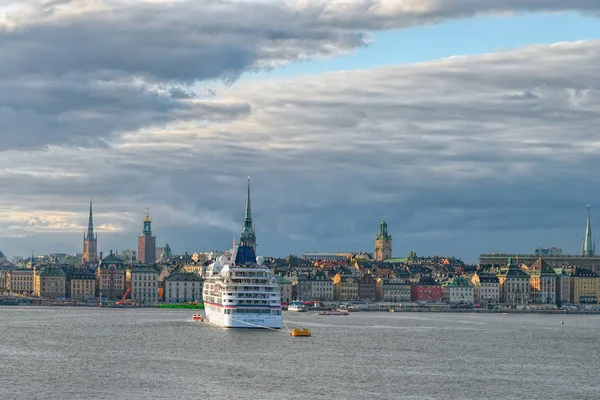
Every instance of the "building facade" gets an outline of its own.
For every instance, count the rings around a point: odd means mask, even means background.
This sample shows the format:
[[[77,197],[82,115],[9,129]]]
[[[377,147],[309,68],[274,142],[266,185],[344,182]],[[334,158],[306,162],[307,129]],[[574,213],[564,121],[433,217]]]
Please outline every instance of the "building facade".
[[[428,276],[421,276],[416,284],[412,286],[411,299],[412,301],[427,302],[440,302],[442,299],[442,288],[440,284],[432,278]]]
[[[328,301],[333,300],[333,283],[328,274],[321,270],[318,271],[310,275],[309,277],[311,296],[311,300],[321,300]]]
[[[97,238],[97,234],[94,230],[93,217],[93,206],[90,200],[89,218],[88,223],[88,227],[87,232],[84,232],[82,262],[83,265],[94,264],[98,263]]]
[[[541,304],[556,304],[556,274],[553,268],[540,257],[537,261],[530,266],[526,268],[525,272],[530,276],[530,299],[532,303]]]
[[[135,300],[142,305],[154,305],[158,303],[158,281],[159,273],[155,268],[140,266],[134,268],[130,271],[131,281],[131,286]]]
[[[375,238],[375,261],[381,261],[392,258],[392,237],[388,233],[388,228],[387,224],[383,218],[380,224],[380,229],[379,233]]]
[[[449,304],[474,304],[474,288],[468,279],[461,276],[457,276],[442,285],[442,300]]]
[[[377,300],[379,301],[395,303],[407,302],[411,302],[411,286],[409,282],[404,279],[398,278],[380,278],[377,279]]]
[[[281,301],[289,304],[293,300],[292,293],[292,281],[287,279],[281,275],[277,275],[276,277],[280,290]]]
[[[358,294],[359,300],[366,301],[376,301],[376,296],[377,288],[376,279],[370,274],[364,274],[359,278],[358,287]]]
[[[500,300],[500,287],[498,278],[496,274],[477,272],[472,276],[471,281],[474,287],[474,295],[476,303],[492,303],[497,304]]]
[[[43,298],[67,298],[67,275],[63,268],[59,266],[46,266],[41,269],[37,275],[35,284],[36,290],[36,295]]]
[[[558,306],[561,306],[570,302],[570,282],[571,278],[564,268],[554,268],[556,276],[556,301]]]
[[[155,264],[156,260],[156,237],[152,235],[151,224],[151,220],[148,212],[147,211],[145,219],[143,223],[143,230],[142,234],[138,238],[138,259],[143,263],[149,265]]]
[[[177,273],[164,279],[164,290],[165,302],[172,304],[191,302],[202,302],[203,279],[195,274],[191,273]]]
[[[96,297],[96,276],[94,272],[84,271],[71,271],[68,275],[68,296],[73,299],[90,299]]]
[[[126,287],[126,271],[122,260],[114,254],[112,250],[111,250],[109,255],[103,258],[101,261],[97,271],[97,286],[100,295],[110,300],[119,300],[123,297]]]
[[[597,274],[588,269],[576,267],[571,274],[571,303],[576,304],[594,304],[598,303],[598,297],[600,296],[599,289],[599,278]]]
[[[333,280],[334,300],[343,301],[355,301],[359,299],[358,294],[358,278],[353,276],[347,275],[340,275],[339,273],[334,276]]]
[[[6,278],[5,286],[6,290],[12,293],[17,294],[30,294],[34,293],[34,276],[35,268],[31,269],[18,269],[10,270],[5,274]]]
[[[500,268],[497,274],[500,288],[500,302],[511,305],[521,305],[529,302],[530,285],[529,282],[529,275],[524,272],[513,262],[512,257],[509,257],[506,266]]]

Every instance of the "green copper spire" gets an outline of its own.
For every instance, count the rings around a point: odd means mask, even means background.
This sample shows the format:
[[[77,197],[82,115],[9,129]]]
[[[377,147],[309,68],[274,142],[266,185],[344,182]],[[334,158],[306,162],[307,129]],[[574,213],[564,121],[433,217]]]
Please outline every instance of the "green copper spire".
[[[375,237],[378,239],[387,239],[392,237],[388,234],[388,228],[387,224],[384,219],[383,217],[382,220],[380,224],[380,229],[379,234]]]
[[[252,220],[251,211],[250,188],[250,179],[248,176],[248,183],[247,194],[245,215],[244,222],[241,234],[241,245],[245,245],[255,247],[256,245],[256,238]]]
[[[582,250],[582,255],[587,256],[593,256],[595,253],[595,244],[593,241],[591,228],[590,207],[588,204],[587,209],[586,228],[585,237]]]
[[[146,214],[143,226],[143,235],[146,236],[152,236],[151,223],[152,222],[149,215],[149,207],[146,207]]]

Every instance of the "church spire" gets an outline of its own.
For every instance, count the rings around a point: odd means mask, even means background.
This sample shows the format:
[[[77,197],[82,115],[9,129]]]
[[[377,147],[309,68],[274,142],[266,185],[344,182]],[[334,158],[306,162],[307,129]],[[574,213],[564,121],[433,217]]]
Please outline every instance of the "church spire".
[[[243,245],[252,246],[255,250],[256,244],[256,238],[252,218],[251,211],[250,188],[250,179],[248,176],[248,183],[246,205],[245,216],[242,230],[241,235],[241,244]]]
[[[93,240],[94,238],[94,233],[93,214],[93,206],[92,201],[90,201],[89,216],[88,227],[86,236],[87,240]]]
[[[582,255],[587,256],[593,256],[595,253],[595,244],[593,241],[591,228],[590,207],[588,204],[587,208],[586,229],[584,242],[583,244]]]
[[[244,222],[245,224],[250,223],[251,226],[252,222],[251,209],[250,196],[250,177],[248,177],[247,195],[246,204],[245,217]]]

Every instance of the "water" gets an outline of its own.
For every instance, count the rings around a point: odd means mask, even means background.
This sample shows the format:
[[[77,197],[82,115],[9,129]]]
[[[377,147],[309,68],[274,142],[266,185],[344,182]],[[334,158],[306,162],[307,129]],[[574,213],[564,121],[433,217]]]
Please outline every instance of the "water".
[[[310,313],[284,313],[288,326],[308,327],[314,335],[310,338],[293,338],[285,331],[246,330],[226,330],[190,321],[193,310],[0,307],[0,399],[198,399],[202,398],[277,399],[598,399],[600,395],[600,316],[580,316],[360,312],[345,316],[317,316]]]

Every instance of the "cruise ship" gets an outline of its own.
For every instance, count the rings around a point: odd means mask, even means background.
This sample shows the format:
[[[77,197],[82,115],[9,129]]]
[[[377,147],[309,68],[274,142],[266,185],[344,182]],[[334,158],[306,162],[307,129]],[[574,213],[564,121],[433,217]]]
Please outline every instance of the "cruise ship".
[[[231,252],[231,256],[223,255],[216,261],[207,267],[203,291],[203,298],[205,311],[208,322],[220,327],[233,328],[263,328],[280,329],[282,322],[280,291],[275,277],[270,275],[263,258],[255,255],[256,238],[252,223],[250,204],[250,182],[248,179],[248,191],[246,205],[246,212],[239,245],[235,244]]]

